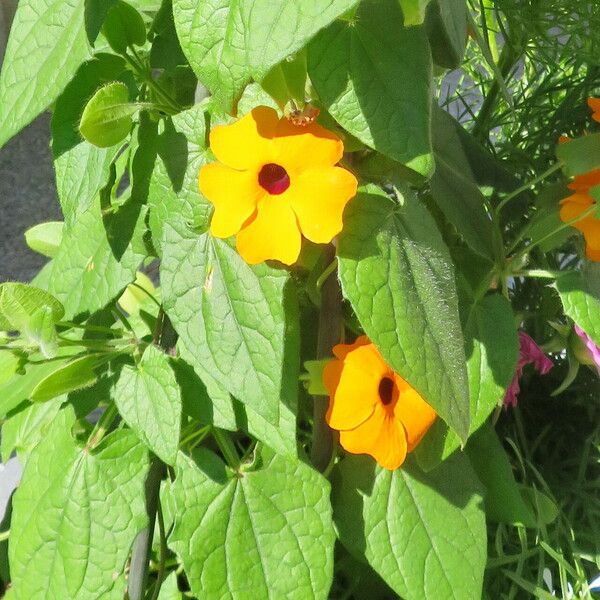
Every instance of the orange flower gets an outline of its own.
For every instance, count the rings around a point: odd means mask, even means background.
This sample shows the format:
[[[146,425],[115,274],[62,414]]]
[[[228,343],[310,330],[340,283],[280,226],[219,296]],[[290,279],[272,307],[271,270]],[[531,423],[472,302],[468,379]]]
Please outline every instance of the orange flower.
[[[600,99],[596,98],[589,98],[588,101],[588,105],[593,112],[592,118],[597,121],[600,122]]]
[[[600,168],[575,177],[568,187],[576,193],[566,198],[561,201],[560,217],[563,222],[567,222],[578,217],[592,206],[596,204],[596,200],[591,196],[590,192],[591,188],[600,185]],[[600,218],[599,220],[594,213],[571,225],[583,233],[586,244],[586,255],[589,260],[596,261],[600,261]]]
[[[322,378],[331,398],[326,418],[330,427],[340,431],[340,443],[345,450],[351,453],[365,453],[373,456],[380,466],[392,470],[402,466],[407,454],[416,447],[435,420],[437,414],[404,379],[390,369],[375,346],[366,336],[361,336],[351,345],[338,344],[332,349],[336,358],[326,365]]]
[[[297,260],[301,246],[301,235],[316,243],[329,243],[342,229],[342,214],[347,203],[356,194],[357,180],[348,170],[335,166],[343,155],[343,143],[335,134],[314,123],[301,127],[279,118],[275,110],[261,105],[231,125],[215,127],[210,134],[210,147],[219,162],[205,165],[199,173],[199,189],[215,208],[209,231],[216,237],[225,238],[237,234],[237,250],[247,263],[254,264],[270,259],[275,259],[289,265]]]

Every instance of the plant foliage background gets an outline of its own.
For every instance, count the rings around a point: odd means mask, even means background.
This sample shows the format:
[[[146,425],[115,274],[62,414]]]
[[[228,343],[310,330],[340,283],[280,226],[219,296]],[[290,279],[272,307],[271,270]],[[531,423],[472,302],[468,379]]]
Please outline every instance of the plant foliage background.
[[[43,111],[52,111],[52,149],[63,222],[39,224],[27,233],[27,243],[50,260],[30,284],[0,284],[0,453],[4,461],[16,452],[25,472],[0,530],[0,586],[10,600],[62,599],[306,598],[593,598],[590,582],[600,570],[599,376],[572,330],[576,323],[600,346],[600,266],[586,259],[582,237],[558,218],[569,178],[600,167],[600,145],[586,100],[600,93],[600,8],[592,1],[458,0],[20,0],[0,77],[0,146]],[[306,99],[320,110],[319,121],[344,139],[344,165],[359,178],[360,191],[344,212],[344,228],[333,246],[305,242],[297,265],[245,264],[232,243],[209,234],[212,206],[198,189],[198,170],[213,160],[208,133],[261,105],[302,109]],[[336,451],[322,417],[327,401],[303,363],[330,357],[334,343],[367,333],[391,367],[421,393],[441,416],[400,470],[382,470],[371,458]],[[550,356],[555,366],[546,377],[525,369],[517,408],[501,408],[519,358],[519,330],[527,332]],[[557,152],[560,135],[574,138]]]

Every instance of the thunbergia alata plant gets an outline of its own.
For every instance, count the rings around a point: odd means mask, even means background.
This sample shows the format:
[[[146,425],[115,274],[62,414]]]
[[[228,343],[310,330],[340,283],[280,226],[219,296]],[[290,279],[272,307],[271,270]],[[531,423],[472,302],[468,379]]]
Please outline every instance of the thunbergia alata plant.
[[[0,147],[47,108],[52,113],[51,146],[63,221],[38,224],[26,233],[28,246],[50,259],[33,281],[0,283],[0,412],[2,460],[17,456],[24,472],[0,529],[0,588],[9,600],[342,599],[471,600],[483,597],[489,527],[518,527],[523,539],[557,519],[551,495],[514,470],[497,423],[521,420],[528,390],[515,402],[520,383],[538,382],[544,402],[552,402],[546,380],[563,375],[568,335],[575,330],[593,355],[600,343],[600,301],[597,262],[600,258],[600,133],[596,133],[600,104],[590,86],[569,97],[580,126],[553,132],[548,153],[520,171],[499,150],[508,138],[494,116],[515,124],[524,104],[511,81],[531,34],[519,30],[508,9],[451,0],[19,0],[0,78]],[[491,82],[473,120],[451,116],[446,73],[476,60]],[[584,594],[593,567],[568,585]],[[490,560],[488,569],[512,568],[510,554]],[[533,323],[535,303],[553,308]],[[521,302],[524,285],[532,285],[532,303]],[[582,369],[579,377],[596,377],[595,371]]]

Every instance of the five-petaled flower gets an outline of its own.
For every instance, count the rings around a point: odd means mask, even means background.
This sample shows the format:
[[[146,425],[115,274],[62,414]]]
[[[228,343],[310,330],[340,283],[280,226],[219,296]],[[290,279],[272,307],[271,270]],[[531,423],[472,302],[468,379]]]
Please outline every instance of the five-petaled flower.
[[[323,373],[323,381],[329,393],[330,401],[326,419],[330,427],[340,432],[340,444],[347,452],[372,455],[380,466],[392,470],[402,466],[408,452],[414,449],[434,422],[436,413],[409,384],[386,364],[376,347],[366,336],[361,336],[351,345],[339,344],[332,349],[336,358],[327,364]]]
[[[200,170],[199,181],[200,191],[215,207],[209,231],[216,237],[225,238],[237,234],[237,250],[247,263],[254,264],[273,258],[288,265],[296,261],[300,252],[302,235],[316,243],[328,243],[342,230],[342,213],[349,200],[356,194],[357,180],[349,171],[336,165],[343,156],[343,143],[335,134],[314,123],[301,127],[279,118],[275,110],[261,105],[232,125],[218,126],[210,132],[210,147],[219,162],[206,165]]]

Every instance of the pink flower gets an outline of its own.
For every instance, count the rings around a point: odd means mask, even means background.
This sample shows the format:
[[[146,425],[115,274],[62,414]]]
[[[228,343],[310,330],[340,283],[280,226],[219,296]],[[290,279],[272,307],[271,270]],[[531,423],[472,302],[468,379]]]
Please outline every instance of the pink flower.
[[[576,324],[574,328],[575,332],[584,343],[586,347],[589,352],[589,357],[598,370],[599,375],[600,373],[600,348],[592,341],[591,337]]]
[[[514,407],[517,405],[518,395],[520,390],[519,381],[525,365],[532,364],[540,374],[544,375],[553,367],[553,363],[543,352],[531,337],[523,332],[519,332],[520,351],[516,371],[504,397],[504,407],[510,406]]]

